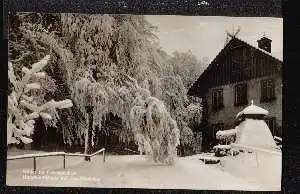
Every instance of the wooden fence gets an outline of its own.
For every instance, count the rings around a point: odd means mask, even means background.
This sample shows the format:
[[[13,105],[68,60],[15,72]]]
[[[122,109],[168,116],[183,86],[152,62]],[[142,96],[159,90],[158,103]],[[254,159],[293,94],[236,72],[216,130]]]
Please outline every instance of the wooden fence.
[[[98,154],[102,152],[103,156],[103,162],[105,162],[105,148],[103,148],[90,155],[88,154],[82,154],[74,153],[56,152],[47,153],[31,154],[27,154],[15,156],[9,156],[8,155],[7,160],[15,160],[22,159],[33,158],[33,168],[35,172],[36,170],[36,158],[42,157],[59,156],[63,156],[63,167],[65,170],[66,164],[66,156],[77,156],[88,157],[89,159]]]

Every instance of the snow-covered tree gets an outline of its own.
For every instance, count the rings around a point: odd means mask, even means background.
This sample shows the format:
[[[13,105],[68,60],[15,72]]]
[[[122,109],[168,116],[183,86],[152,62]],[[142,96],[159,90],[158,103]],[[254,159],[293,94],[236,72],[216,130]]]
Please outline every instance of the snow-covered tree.
[[[182,53],[176,52],[171,56],[168,57],[168,69],[169,79],[164,80],[164,101],[167,102],[168,107],[171,114],[175,119],[177,123],[180,130],[180,138],[181,150],[183,151],[185,146],[189,147],[194,146],[195,142],[193,130],[193,126],[199,127],[200,122],[201,124],[202,112],[201,102],[199,99],[187,96],[187,91],[190,86],[194,83],[199,75],[200,75],[204,65],[203,63],[197,60],[196,56],[190,52]]]
[[[30,68],[32,64],[50,53],[51,57],[48,62],[48,65],[43,69],[46,74],[46,80],[41,80],[45,85],[45,89],[36,91],[44,93],[37,95],[43,101],[44,96],[48,99],[54,98],[58,100],[69,99],[71,96],[71,89],[74,64],[74,60],[72,52],[66,48],[66,44],[62,36],[62,26],[60,20],[60,14],[36,13],[10,13],[9,28],[9,60],[13,63],[14,71],[16,78],[19,79],[22,77],[22,68],[25,67]],[[58,112],[57,124],[58,132],[62,133],[64,143],[72,145],[77,140],[81,143],[85,142],[81,137],[84,133],[86,126],[80,122],[83,118],[81,114],[77,111],[76,103],[72,108],[62,110]],[[9,86],[9,90],[11,90],[11,86]]]
[[[59,116],[67,117],[59,123],[67,125],[61,128],[66,142],[71,144],[77,140],[82,144],[89,139],[93,144],[94,137],[84,138],[89,124],[93,127],[93,137],[97,130],[110,130],[101,128],[106,119],[107,115],[112,114],[122,119],[122,129],[113,131],[119,134],[121,141],[135,140],[142,150],[152,155],[155,160],[170,161],[178,142],[176,138],[180,138],[181,144],[190,143],[194,137],[189,125],[190,121],[199,121],[201,114],[201,108],[199,103],[187,97],[187,84],[183,74],[174,71],[174,66],[170,61],[171,56],[162,51],[154,34],[155,27],[146,20],[144,16],[128,15],[96,15],[74,14],[25,14],[20,17],[21,22],[19,30],[14,30],[16,37],[20,31],[22,38],[11,38],[12,44],[17,45],[11,55],[22,68],[23,55],[27,55],[27,50],[31,53],[37,53],[37,57],[49,49],[51,53],[51,67],[47,72],[59,82],[60,91],[65,91],[63,95],[58,92],[54,94],[60,99],[67,97],[72,98],[74,105],[72,109]],[[161,147],[164,147],[162,142],[166,141],[165,152],[157,151],[157,146],[150,146],[153,150],[146,149],[141,145],[146,145],[144,141],[149,136],[148,132],[156,133],[151,135],[164,135],[155,132],[160,130],[160,125],[153,125],[149,115],[146,123],[144,122],[143,111],[150,112],[154,118],[157,112],[161,112],[159,123],[168,123],[165,134],[176,134],[175,136],[162,139],[158,137],[150,137],[161,141]],[[89,123],[86,106],[93,106],[93,122]],[[143,132],[144,139],[139,138],[134,128]],[[54,24],[48,29],[50,24],[43,22],[45,18]],[[139,115],[134,110],[138,108],[142,110]],[[194,57],[185,63],[194,62]],[[155,156],[154,152],[166,155]],[[151,106],[145,105],[151,101]],[[174,122],[176,127],[170,125]],[[22,55],[22,47],[25,51]],[[142,119],[138,122],[136,118]]]
[[[157,50],[153,43],[153,38],[151,31],[153,27],[141,16],[120,15],[116,16],[106,15],[92,15],[64,14],[62,18],[64,29],[64,35],[68,37],[70,50],[76,50],[75,56],[78,60],[75,66],[77,67],[73,77],[75,78],[72,89],[72,95],[81,112],[85,115],[86,122],[88,115],[84,107],[89,104],[94,107],[93,114],[93,130],[100,129],[103,122],[108,114],[112,113],[122,119],[123,123],[123,131],[119,133],[121,140],[128,140],[127,138],[133,137],[142,150],[149,154],[153,154],[154,159],[158,160],[154,150],[150,151],[148,147],[144,149],[145,142],[141,143],[146,139],[137,138],[136,130],[132,129],[138,127],[133,115],[143,120],[137,113],[132,115],[131,110],[137,106],[137,103],[145,103],[150,98],[156,98],[156,103],[160,102],[160,106],[164,104],[162,93],[162,72],[164,72],[164,61],[157,52]],[[150,126],[150,116],[148,121],[138,128]],[[151,132],[155,133],[154,129],[159,130],[158,126],[153,126]],[[166,123],[173,118],[170,117],[164,117]],[[85,101],[89,95],[93,99],[89,102]],[[168,112],[168,108],[159,108],[162,111]],[[171,149],[176,150],[176,140],[175,143],[169,144],[175,146]],[[172,127],[172,130],[177,130],[177,127]],[[89,140],[94,140],[90,136]],[[166,137],[164,141],[169,141]],[[169,154],[165,153],[166,158]],[[143,107],[146,109],[151,107]],[[179,137],[179,135],[173,137]]]
[[[47,77],[46,73],[41,70],[46,66],[50,56],[48,55],[38,62],[33,64],[31,68],[23,67],[22,69],[23,75],[20,80],[16,78],[13,67],[13,65],[10,61],[9,64],[8,73],[9,81],[12,85],[12,91],[8,97],[8,108],[7,131],[7,144],[20,143],[20,141],[26,144],[32,142],[32,139],[28,138],[32,135],[34,129],[35,119],[39,117],[42,117],[46,124],[51,125],[55,124],[57,116],[56,109],[62,109],[72,107],[72,101],[70,100],[57,101],[51,100],[45,103],[44,104],[45,99],[42,99],[39,90],[44,90],[43,85],[44,87],[47,81]]]
[[[186,88],[190,88],[192,84],[193,84],[203,71],[206,65],[203,61],[199,61],[195,55],[189,50],[188,52],[184,52],[182,53],[178,52],[174,52],[169,60],[173,68],[175,74],[179,75],[182,79],[183,84]]]

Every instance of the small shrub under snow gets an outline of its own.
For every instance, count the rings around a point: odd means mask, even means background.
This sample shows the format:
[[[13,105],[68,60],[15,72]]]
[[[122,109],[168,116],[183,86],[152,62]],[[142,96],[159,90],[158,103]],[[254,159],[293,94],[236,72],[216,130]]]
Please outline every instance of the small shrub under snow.
[[[220,157],[228,155],[231,155],[231,146],[229,145],[217,145],[213,147],[213,148],[215,155],[215,156]]]
[[[217,145],[213,147],[213,150],[216,157],[231,156],[235,156],[239,154],[239,151],[234,149],[229,145]]]
[[[216,134],[216,139],[217,139],[221,142],[219,143],[226,144],[233,143],[235,140],[237,132],[237,128],[233,129],[221,131],[218,131]]]
[[[205,164],[216,164],[220,162],[220,159],[213,156],[202,156],[198,158],[200,159],[199,160],[203,161]]]

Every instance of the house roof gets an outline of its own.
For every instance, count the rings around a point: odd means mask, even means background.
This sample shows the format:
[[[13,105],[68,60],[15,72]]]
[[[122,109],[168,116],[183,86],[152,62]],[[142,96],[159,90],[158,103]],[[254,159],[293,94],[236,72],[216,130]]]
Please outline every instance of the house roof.
[[[210,63],[208,66],[194,83],[188,91],[188,95],[194,96],[198,96],[198,94],[196,94],[196,89],[200,84],[203,80],[205,75],[213,68],[217,65],[214,63],[225,50],[231,45],[233,41],[238,41],[248,46],[269,57],[281,63],[283,61],[274,56],[270,53],[247,42],[241,39],[234,36],[231,39],[220,51],[217,55]]]
[[[244,40],[239,39],[240,38],[235,37],[235,39],[238,39],[240,41],[245,43],[246,44],[247,44],[253,48],[256,48],[254,49],[258,50],[263,53],[273,58],[282,62],[282,60],[273,55],[271,54],[273,53],[270,53],[258,47],[253,45],[248,42],[247,42]],[[265,38],[267,37],[262,37]]]
[[[238,117],[242,115],[268,115],[268,111],[264,109],[253,104],[253,99],[251,102],[251,105],[248,106],[236,115],[236,117]]]

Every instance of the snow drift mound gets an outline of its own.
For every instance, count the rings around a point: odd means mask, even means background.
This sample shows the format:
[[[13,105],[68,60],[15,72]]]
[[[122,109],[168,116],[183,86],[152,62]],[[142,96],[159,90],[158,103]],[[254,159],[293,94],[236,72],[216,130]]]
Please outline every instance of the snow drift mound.
[[[237,132],[236,141],[235,143],[244,145],[249,146],[251,146],[264,149],[276,149],[277,147],[270,130],[264,120],[248,119],[244,119],[246,120],[239,124],[239,129]]]

